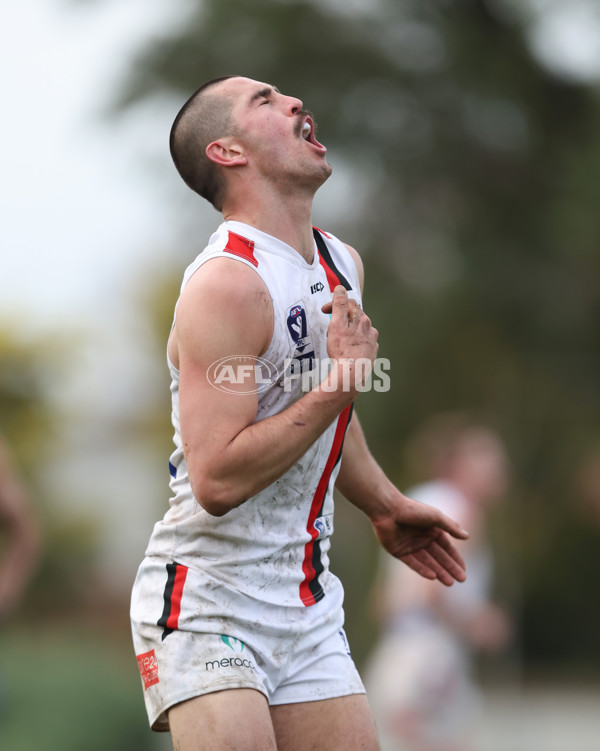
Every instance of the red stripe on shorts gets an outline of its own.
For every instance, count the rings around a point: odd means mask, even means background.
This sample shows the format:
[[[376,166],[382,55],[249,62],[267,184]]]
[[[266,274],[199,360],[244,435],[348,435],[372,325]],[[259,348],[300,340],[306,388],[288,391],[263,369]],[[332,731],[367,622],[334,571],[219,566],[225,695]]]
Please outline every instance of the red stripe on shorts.
[[[181,565],[177,565],[171,598],[171,609],[166,624],[166,628],[176,630],[179,624],[179,618],[181,611],[181,602],[183,590],[187,575],[188,568]]]

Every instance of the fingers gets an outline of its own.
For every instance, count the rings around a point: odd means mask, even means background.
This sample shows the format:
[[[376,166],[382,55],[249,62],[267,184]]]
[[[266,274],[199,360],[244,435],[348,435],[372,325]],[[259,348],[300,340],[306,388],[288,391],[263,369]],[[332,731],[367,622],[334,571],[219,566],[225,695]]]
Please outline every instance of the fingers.
[[[337,314],[342,316],[347,315],[349,306],[349,300],[346,289],[342,285],[338,285],[334,288],[332,300],[322,306],[322,311],[325,313],[332,313],[337,312]]]
[[[427,579],[436,579],[446,586],[451,586],[456,581],[462,582],[466,580],[465,562],[447,536],[444,534],[432,541],[427,547],[401,558],[408,566]]]
[[[405,556],[401,559],[404,563],[421,576],[427,579],[434,580],[438,577],[436,574],[431,568],[431,567],[420,561],[415,554],[411,554]]]
[[[446,534],[441,534],[436,541],[439,551],[440,556],[446,563],[446,569],[451,570],[461,571],[464,573],[466,569],[466,565],[464,560],[455,546]],[[465,578],[459,579],[461,582]]]
[[[466,567],[464,561],[450,540],[444,535],[432,543],[426,551],[447,576],[452,580],[463,581],[466,579]],[[447,584],[442,578],[438,576],[440,580]],[[453,583],[450,580],[449,584]]]
[[[377,333],[373,328],[369,319],[355,299],[350,298],[346,289],[339,285],[334,288],[331,303],[323,306],[322,310],[326,312],[331,309],[331,316],[327,331],[327,351],[330,358],[339,362],[347,361],[347,367],[354,373],[355,362],[368,361],[372,364],[378,353]],[[369,374],[363,370],[362,375],[354,379],[354,385],[351,390],[360,391],[364,380]]]
[[[447,571],[443,567],[433,556],[425,550],[421,550],[416,553],[403,557],[402,560],[412,569],[425,578],[432,580],[437,580],[448,587],[452,586],[456,579]],[[457,580],[461,581],[464,580],[464,572],[462,578]]]
[[[371,321],[355,300],[349,297],[346,290],[343,286],[339,285],[334,290],[332,300],[322,306],[321,311],[327,314],[332,314],[332,317],[339,318],[345,321],[348,325],[353,324],[357,324],[366,329],[372,329]],[[374,333],[378,336],[378,332]]]
[[[435,524],[443,529],[455,538],[465,540],[469,538],[469,533],[458,524],[457,522],[441,513],[439,517],[435,522]]]
[[[348,306],[348,299],[347,290],[341,285],[337,285],[333,291],[333,305],[334,309],[337,307],[343,308]]]

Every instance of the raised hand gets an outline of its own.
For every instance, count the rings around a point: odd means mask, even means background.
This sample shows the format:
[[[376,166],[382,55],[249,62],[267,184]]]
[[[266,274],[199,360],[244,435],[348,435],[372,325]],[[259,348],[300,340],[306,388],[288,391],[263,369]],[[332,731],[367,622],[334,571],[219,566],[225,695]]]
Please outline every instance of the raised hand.
[[[343,286],[339,285],[334,289],[332,301],[322,307],[323,312],[332,314],[327,333],[327,348],[329,356],[343,364],[349,371],[349,382],[358,392],[368,376],[378,352],[378,331],[373,327],[369,318],[355,301],[349,297],[346,290]],[[358,360],[362,361],[358,377],[355,365]]]

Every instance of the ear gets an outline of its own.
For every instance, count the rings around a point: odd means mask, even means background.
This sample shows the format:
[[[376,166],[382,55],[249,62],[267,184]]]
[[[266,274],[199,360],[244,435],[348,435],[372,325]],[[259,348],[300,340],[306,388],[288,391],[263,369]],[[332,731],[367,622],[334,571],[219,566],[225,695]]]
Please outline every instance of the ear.
[[[232,138],[226,137],[212,142],[206,147],[206,155],[212,162],[226,167],[241,166],[247,164],[247,158],[243,151],[242,146]]]

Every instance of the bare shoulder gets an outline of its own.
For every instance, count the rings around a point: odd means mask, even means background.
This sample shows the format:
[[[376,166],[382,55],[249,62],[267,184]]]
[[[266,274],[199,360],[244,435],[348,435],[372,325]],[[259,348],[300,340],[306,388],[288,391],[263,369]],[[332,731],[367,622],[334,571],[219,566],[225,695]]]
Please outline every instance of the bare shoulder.
[[[270,304],[270,296],[267,288],[260,275],[244,263],[234,259],[222,258],[214,258],[205,263],[195,272],[182,292],[178,305],[178,316],[179,310],[198,305],[224,305],[228,310],[234,305],[252,304],[255,306],[266,307]]]
[[[357,250],[353,247],[346,243],[343,243],[349,252],[353,259],[355,263],[360,284],[361,290],[362,292],[364,285],[364,266],[361,258]]]
[[[199,355],[203,350],[208,357],[213,357],[217,349],[229,346],[242,346],[242,342],[247,342],[248,354],[261,354],[267,347],[271,339],[273,327],[273,309],[270,294],[260,275],[240,261],[224,258],[214,258],[202,265],[193,275],[183,290],[178,302],[176,312],[176,322],[169,344],[169,353],[176,366],[184,349]]]

